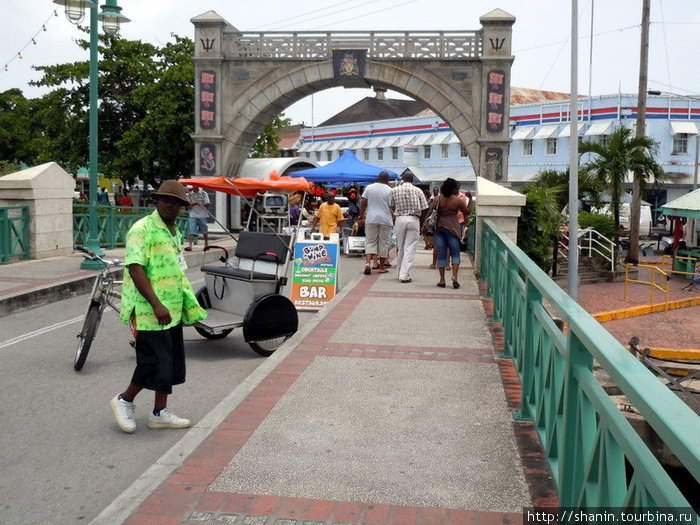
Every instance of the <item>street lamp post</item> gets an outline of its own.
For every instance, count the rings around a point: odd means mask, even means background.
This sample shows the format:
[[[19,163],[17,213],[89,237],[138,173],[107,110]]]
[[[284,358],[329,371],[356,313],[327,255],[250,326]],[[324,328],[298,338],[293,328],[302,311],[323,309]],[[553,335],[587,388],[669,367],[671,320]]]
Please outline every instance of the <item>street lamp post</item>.
[[[112,35],[117,34],[121,23],[129,22],[129,19],[120,14],[121,9],[117,4],[117,0],[106,0],[106,4],[102,5],[102,13],[97,13],[98,4],[91,0],[53,0],[56,4],[65,6],[66,17],[74,24],[80,23],[84,18],[85,8],[90,9],[90,52],[89,93],[89,214],[88,227],[89,231],[86,244],[86,248],[98,254],[103,255],[100,247],[97,208],[98,161],[98,20],[102,20],[105,32]],[[84,258],[80,269],[102,269],[102,263]]]

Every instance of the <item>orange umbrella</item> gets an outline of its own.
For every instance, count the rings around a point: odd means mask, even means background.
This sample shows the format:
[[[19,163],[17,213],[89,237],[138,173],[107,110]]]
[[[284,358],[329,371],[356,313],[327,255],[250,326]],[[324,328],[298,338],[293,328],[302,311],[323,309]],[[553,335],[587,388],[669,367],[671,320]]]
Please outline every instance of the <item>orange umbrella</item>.
[[[292,193],[296,191],[309,191],[314,185],[303,178],[294,178],[278,175],[274,170],[266,180],[247,178],[208,177],[204,178],[180,179],[179,181],[183,184],[195,186],[210,190],[219,191],[230,194],[248,197],[252,197],[259,193],[263,193],[269,191],[279,193]]]

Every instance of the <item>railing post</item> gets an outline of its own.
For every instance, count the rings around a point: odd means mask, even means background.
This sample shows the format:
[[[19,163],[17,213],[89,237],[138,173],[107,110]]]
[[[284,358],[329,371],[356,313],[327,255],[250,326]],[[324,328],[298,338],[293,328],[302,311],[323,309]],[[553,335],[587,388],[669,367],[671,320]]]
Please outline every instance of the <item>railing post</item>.
[[[22,244],[23,248],[22,253],[24,259],[29,259],[30,255],[30,238],[29,234],[30,224],[29,210],[28,206],[24,206],[21,213],[22,217],[22,225],[21,229],[22,233]]]
[[[108,208],[108,223],[107,225],[108,229],[106,237],[107,237],[107,242],[109,247],[113,249],[116,245],[117,231],[116,218],[117,220],[115,208],[116,207],[110,206]]]
[[[519,305],[515,305],[520,299],[517,287],[511,278],[512,272],[517,274],[518,268],[517,263],[509,256],[503,270],[504,274],[503,287],[503,300],[501,303],[501,312],[516,312]],[[519,360],[520,356],[516,353],[516,340],[522,335],[515,330],[518,328],[516,321],[516,317],[512,315],[502,316],[499,320],[504,327],[505,337],[505,344],[503,356]]]
[[[0,207],[0,263],[5,264],[9,262],[10,252],[10,227],[8,217],[8,213],[6,209]]]
[[[561,457],[559,459],[559,501],[561,507],[574,507],[578,506],[577,496],[583,480],[584,474],[585,443],[591,442],[591,438],[588,434],[595,431],[595,425],[587,420],[588,415],[586,410],[579,401],[579,389],[576,369],[581,367],[591,371],[593,361],[592,356],[570,327],[567,339],[567,352],[565,369],[563,400]]]
[[[529,395],[532,391],[532,384],[535,380],[534,373],[534,359],[536,351],[537,338],[539,331],[535,329],[538,322],[535,315],[535,306],[542,303],[542,294],[534,285],[530,280],[526,280],[525,311],[522,335],[524,339],[524,344],[521,359],[522,359],[520,380],[521,386],[521,408],[513,413],[515,420],[533,420],[533,415],[530,411],[530,402]]]

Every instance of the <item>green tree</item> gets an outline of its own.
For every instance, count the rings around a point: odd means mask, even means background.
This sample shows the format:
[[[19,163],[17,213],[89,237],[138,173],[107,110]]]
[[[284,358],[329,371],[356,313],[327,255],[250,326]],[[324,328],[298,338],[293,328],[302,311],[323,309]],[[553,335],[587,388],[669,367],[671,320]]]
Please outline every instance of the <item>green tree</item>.
[[[122,179],[131,182],[136,175],[155,186],[163,179],[191,176],[194,171],[193,151],[194,147],[192,138],[194,118],[194,67],[191,58],[195,49],[191,40],[174,36],[175,41],[156,51],[152,63],[151,80],[135,87],[131,96],[131,100],[140,118],[116,140],[116,148],[120,154],[113,159],[110,166]]]
[[[163,179],[193,175],[194,171],[194,146],[192,138],[194,118],[194,46],[192,40],[172,35],[173,41],[161,47],[102,34],[100,38],[99,89],[100,106],[98,139],[99,171],[112,178],[119,178],[129,185],[138,177],[146,183],[156,185]],[[43,98],[37,114],[46,124],[48,142],[40,156],[44,159],[57,161],[69,172],[87,164],[88,154],[89,62],[72,63],[37,67],[44,75],[35,85],[57,88]],[[252,149],[250,154],[256,157],[279,156],[277,129],[289,123],[282,114],[268,124]],[[76,42],[83,49],[89,49],[89,42],[83,39]],[[57,108],[54,115],[50,108]]]
[[[33,118],[38,102],[33,99],[26,99],[20,89],[10,89],[0,94],[0,159],[14,164],[25,163],[29,165],[35,164],[38,156],[44,147],[46,141],[43,134],[43,127]]]
[[[118,37],[99,34],[99,51],[100,55],[98,87],[99,103],[98,133],[99,171],[111,177],[121,176],[113,168],[114,160],[124,155],[118,148],[118,143],[126,131],[130,129],[145,116],[145,110],[134,100],[133,93],[138,87],[153,82],[155,70],[153,58],[157,51],[156,47],[147,43],[122,39]],[[89,61],[44,66],[34,68],[44,73],[43,77],[33,84],[57,89],[45,96],[47,106],[63,106],[64,122],[53,122],[49,151],[53,158],[69,171],[74,171],[87,164],[89,145]],[[85,50],[89,50],[89,41],[80,38],[76,44]]]
[[[583,142],[579,148],[580,154],[589,153],[593,154],[593,159],[581,165],[581,171],[591,175],[601,184],[608,188],[611,198],[615,230],[615,241],[618,241],[620,223],[619,219],[621,198],[626,178],[631,171],[638,170],[641,174],[641,184],[643,192],[649,180],[653,177],[655,186],[661,183],[666,179],[663,169],[654,159],[657,147],[657,142],[648,137],[635,137],[631,129],[621,126],[610,133],[608,145],[604,146],[596,142]]]
[[[567,169],[563,171],[551,170],[544,170],[539,172],[531,183],[541,187],[557,189],[555,194],[558,210],[563,210],[568,203],[569,195],[569,187],[570,171]],[[578,198],[588,197],[594,200],[598,200],[603,187],[598,181],[585,172],[579,171],[578,176]]]
[[[555,187],[547,187],[533,182],[523,187],[523,192],[526,196],[526,203],[518,220],[517,244],[536,264],[546,272],[550,270],[553,244],[558,237],[562,220],[558,200],[562,190],[561,186]]]
[[[280,152],[278,145],[280,138],[278,132],[279,129],[291,124],[291,119],[285,118],[283,113],[271,121],[265,128],[254,145],[251,153],[251,157],[255,158],[278,157]]]

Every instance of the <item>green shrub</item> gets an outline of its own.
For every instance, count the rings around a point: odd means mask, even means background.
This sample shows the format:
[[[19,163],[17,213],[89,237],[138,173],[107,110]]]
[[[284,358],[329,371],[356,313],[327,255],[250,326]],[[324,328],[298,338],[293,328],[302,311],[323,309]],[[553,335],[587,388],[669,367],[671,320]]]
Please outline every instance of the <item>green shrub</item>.
[[[615,230],[614,223],[614,218],[610,215],[580,211],[578,219],[579,221],[579,228],[583,229],[586,228],[591,228],[609,239],[613,239]]]
[[[518,227],[517,244],[543,271],[548,272],[551,264],[553,244],[558,235],[562,217],[557,208],[557,199],[558,189],[537,186],[531,183],[522,190],[526,195],[526,205],[522,210],[519,219]]]

